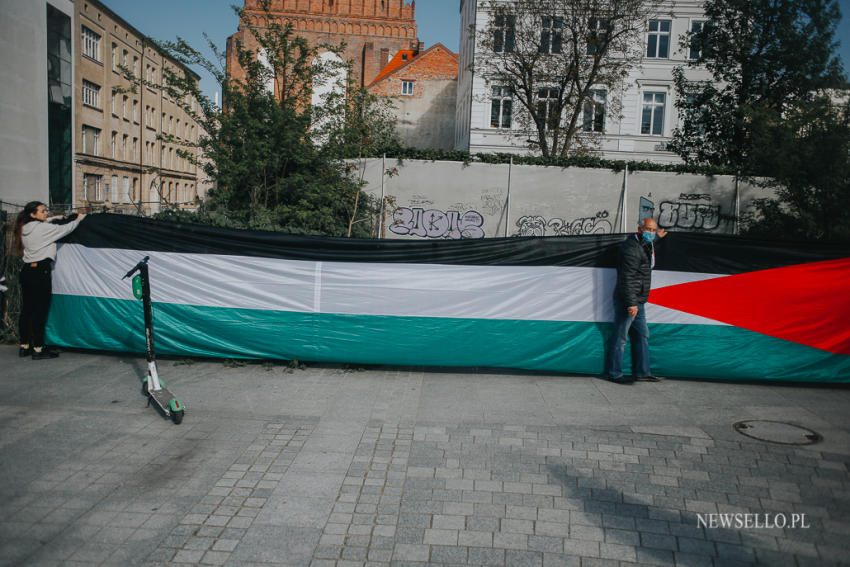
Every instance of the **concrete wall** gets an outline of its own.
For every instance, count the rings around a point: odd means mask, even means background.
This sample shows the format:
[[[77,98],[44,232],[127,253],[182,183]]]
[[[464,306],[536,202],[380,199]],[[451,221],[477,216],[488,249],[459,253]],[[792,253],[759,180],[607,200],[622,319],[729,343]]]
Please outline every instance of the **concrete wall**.
[[[387,238],[445,238],[452,239],[515,236],[549,236],[633,231],[641,218],[652,215],[667,230],[699,231],[734,234],[736,230],[736,211],[745,212],[752,206],[753,199],[773,195],[762,189],[741,182],[738,192],[732,176],[711,176],[657,172],[615,172],[611,170],[549,167],[451,162],[407,161],[372,159],[365,162],[365,179],[368,183],[367,192],[379,199],[382,194],[382,170],[393,172],[383,175],[383,195],[388,198],[382,235]]]
[[[47,13],[46,2],[42,0],[0,0],[0,51],[3,55],[3,63],[0,67],[0,200],[20,204],[35,200],[49,202],[47,51]],[[50,1],[55,8],[68,14],[73,19],[73,4],[67,0]]]

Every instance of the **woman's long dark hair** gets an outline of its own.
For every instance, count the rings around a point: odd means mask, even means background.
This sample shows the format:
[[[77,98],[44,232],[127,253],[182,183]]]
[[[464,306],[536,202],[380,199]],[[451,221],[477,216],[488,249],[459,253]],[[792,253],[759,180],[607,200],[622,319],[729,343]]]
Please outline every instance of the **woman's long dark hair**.
[[[25,224],[31,221],[36,220],[31,215],[37,212],[39,206],[45,205],[41,202],[37,201],[33,201],[26,204],[23,210],[19,212],[16,218],[14,226],[14,237],[13,250],[19,255],[23,255],[22,233],[22,229]]]

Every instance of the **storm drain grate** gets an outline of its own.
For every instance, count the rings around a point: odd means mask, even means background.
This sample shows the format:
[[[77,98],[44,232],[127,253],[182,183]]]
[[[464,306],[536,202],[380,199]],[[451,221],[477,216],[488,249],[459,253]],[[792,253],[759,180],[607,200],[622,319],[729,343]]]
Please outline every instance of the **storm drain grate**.
[[[824,438],[818,433],[805,427],[785,422],[768,420],[746,420],[734,423],[733,428],[738,432],[748,437],[762,441],[788,445],[808,445],[820,442]]]

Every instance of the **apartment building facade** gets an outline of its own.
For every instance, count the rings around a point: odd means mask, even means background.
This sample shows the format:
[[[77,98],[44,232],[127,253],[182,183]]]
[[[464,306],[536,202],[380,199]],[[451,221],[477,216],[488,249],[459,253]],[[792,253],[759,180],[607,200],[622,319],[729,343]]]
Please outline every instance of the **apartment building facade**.
[[[617,89],[594,88],[593,98],[584,114],[584,129],[597,135],[599,152],[603,158],[626,160],[645,160],[662,163],[676,163],[681,159],[666,148],[678,123],[673,78],[674,67],[683,66],[693,57],[692,46],[679,45],[682,35],[703,25],[705,20],[701,1],[695,0],[663,1],[659,8],[647,19],[641,45],[634,45],[632,55],[640,58]],[[456,121],[455,148],[477,153],[535,153],[534,145],[520,132],[518,116],[523,110],[515,95],[502,85],[494,84],[475,70],[480,68],[482,59],[494,55],[481,48],[480,34],[492,34],[496,23],[490,7],[492,0],[461,0],[460,64]],[[710,74],[699,69],[685,69],[690,80],[710,80]],[[546,33],[554,24],[539,22],[540,33]],[[501,0],[508,6],[512,0]],[[619,98],[612,104],[614,96]]]
[[[179,155],[178,150],[198,152],[187,144],[196,143],[200,134],[198,123],[162,87],[165,67],[177,72],[187,71],[198,81],[200,77],[158,51],[141,32],[96,0],[76,1],[74,68],[74,111],[76,125],[74,139],[74,203],[79,206],[149,214],[170,206],[193,207],[199,197],[199,170],[191,161]],[[142,80],[128,78],[127,71],[134,77]],[[172,137],[168,142],[162,136]]]

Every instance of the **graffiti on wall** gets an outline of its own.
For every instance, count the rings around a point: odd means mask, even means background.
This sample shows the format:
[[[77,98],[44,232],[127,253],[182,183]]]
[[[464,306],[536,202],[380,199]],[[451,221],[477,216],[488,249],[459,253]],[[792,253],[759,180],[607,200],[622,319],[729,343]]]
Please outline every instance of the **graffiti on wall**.
[[[719,227],[720,221],[720,206],[710,204],[711,196],[707,194],[680,194],[678,201],[662,201],[659,205],[658,226],[665,228],[675,228],[713,230]],[[653,215],[646,214],[647,210],[654,211],[654,204],[650,201],[641,196],[640,207],[640,218]],[[695,201],[707,201],[701,203]]]
[[[571,221],[566,221],[561,218],[552,218],[547,221],[544,217],[539,215],[523,216],[518,219],[516,224],[519,229],[515,236],[564,236],[588,234],[607,234],[612,232],[612,225],[607,219],[609,215],[608,211],[600,211],[593,217],[578,218]]]
[[[398,207],[393,214],[393,222],[388,229],[395,234],[438,239],[483,239],[485,235],[483,228],[484,218],[478,211],[471,210],[461,214],[457,211],[444,211],[433,209]]]

